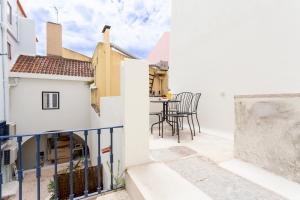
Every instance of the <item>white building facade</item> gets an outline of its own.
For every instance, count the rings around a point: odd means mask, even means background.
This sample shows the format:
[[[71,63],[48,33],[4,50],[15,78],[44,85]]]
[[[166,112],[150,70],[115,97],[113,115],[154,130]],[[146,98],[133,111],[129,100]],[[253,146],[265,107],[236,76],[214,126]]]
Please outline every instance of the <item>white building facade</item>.
[[[19,55],[36,55],[36,42],[35,25],[33,20],[28,19],[19,1],[17,0],[1,0],[0,2],[1,10],[1,19],[0,48],[0,89],[0,120],[11,121],[9,117],[9,83],[8,79],[9,71],[12,67]]]
[[[25,13],[19,0],[0,0],[0,69],[0,121],[13,122],[9,116],[10,112],[9,109],[10,105],[9,90],[10,85],[9,82],[9,72],[16,60],[21,54],[26,55],[36,55],[36,44],[35,25],[33,20],[28,19]],[[12,176],[13,166],[16,158],[17,150],[16,144],[12,141],[8,141],[1,146],[1,150],[10,151],[11,156],[9,164],[2,165],[1,167],[3,174],[3,181],[4,183],[8,182],[12,180]]]
[[[12,78],[10,92],[11,103],[10,112],[11,118],[16,124],[17,134],[34,133],[39,133],[47,131],[60,130],[81,129],[90,127],[90,91],[89,82],[93,78],[85,78],[61,76],[52,76],[50,75],[42,76],[35,74],[12,73],[10,80]],[[47,100],[45,96],[47,94],[57,94],[57,96],[50,97],[47,108]]]
[[[172,5],[171,52],[170,87],[176,93],[182,91],[202,92],[199,108],[199,116],[203,131],[221,134],[232,137],[235,128],[234,109],[234,96],[246,94],[299,93],[300,40],[299,34],[300,28],[299,14],[300,4],[298,0],[285,1],[281,0],[267,1],[259,1],[231,0],[227,1],[217,0],[193,0],[189,1],[173,0]]]
[[[28,56],[20,55],[10,72],[10,118],[16,125],[16,135],[33,134],[39,134],[45,132],[67,130],[90,128],[90,84],[93,79],[93,73],[90,62],[67,59],[61,57],[49,56]],[[23,137],[22,144],[22,157],[24,158],[23,165],[23,169],[31,169],[35,167],[35,156],[31,156],[36,153],[35,138],[33,137]],[[41,147],[40,154],[43,154],[42,162],[51,163],[52,159],[51,148],[49,148],[51,137],[45,136],[41,136]],[[78,144],[82,145],[82,139],[78,138]],[[79,132],[78,136],[84,138],[83,134]]]

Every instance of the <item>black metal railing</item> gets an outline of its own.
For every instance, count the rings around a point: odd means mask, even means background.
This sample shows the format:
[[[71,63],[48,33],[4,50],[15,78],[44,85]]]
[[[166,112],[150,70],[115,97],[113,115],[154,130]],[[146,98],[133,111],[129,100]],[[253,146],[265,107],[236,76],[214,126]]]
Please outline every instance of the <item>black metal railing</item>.
[[[59,199],[58,190],[58,159],[57,142],[60,134],[67,134],[69,137],[70,144],[69,179],[69,190],[70,192],[69,199],[83,199],[116,189],[113,184],[113,177],[114,179],[113,170],[113,137],[114,129],[120,129],[124,126],[115,126],[113,127],[100,128],[92,129],[72,130],[53,132],[46,132],[34,134],[29,134],[9,136],[0,136],[0,147],[7,140],[16,140],[18,147],[18,166],[17,170],[19,187],[18,196],[19,200],[22,200],[23,171],[22,152],[22,141],[24,137],[34,137],[36,144],[36,186],[37,188],[36,199],[40,200],[41,196],[40,183],[41,174],[40,151],[40,140],[42,135],[52,135],[54,142],[54,199],[57,200]],[[74,184],[74,173],[73,144],[73,137],[74,133],[81,133],[84,132],[84,187],[83,196],[78,197],[74,198],[73,182]],[[97,192],[89,193],[88,182],[89,179],[88,174],[88,134],[97,134],[97,150],[98,148],[97,155]],[[110,138],[110,157],[109,161],[110,165],[110,189],[104,190],[101,186],[101,172],[100,172],[102,163],[101,158],[101,135],[103,130],[109,130]],[[2,194],[3,176],[1,168],[2,162],[0,164],[0,199],[2,199]],[[2,161],[2,149],[1,147],[0,161]]]

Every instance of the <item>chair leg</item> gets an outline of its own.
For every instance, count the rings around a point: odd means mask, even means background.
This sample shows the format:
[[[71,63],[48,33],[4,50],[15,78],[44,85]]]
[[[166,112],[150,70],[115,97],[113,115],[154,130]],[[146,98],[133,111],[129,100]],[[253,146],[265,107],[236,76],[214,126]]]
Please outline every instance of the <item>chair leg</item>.
[[[183,120],[184,118],[182,116],[181,121],[181,127],[183,131]]]
[[[162,132],[161,136],[163,139],[163,130],[164,132],[163,125],[163,120],[161,123]]]
[[[198,114],[196,112],[195,116],[196,114],[196,118],[198,125],[199,129],[199,133],[201,133],[200,124],[198,118]]]
[[[173,137],[174,133],[175,129],[174,131],[173,121],[172,117],[169,117],[169,121],[172,129],[172,135]]]
[[[195,137],[195,128],[193,119],[193,115],[191,113],[191,118],[193,129],[194,135]]]
[[[171,117],[172,123],[172,127],[174,130],[174,132],[172,132],[172,136],[174,136],[176,128],[175,127],[176,123],[175,122],[175,118],[173,117]]]
[[[158,115],[159,119],[159,125],[158,123],[159,127],[159,137],[160,135],[160,125],[161,117],[162,116]]]
[[[151,126],[151,134],[153,134],[153,123]]]
[[[178,118],[180,117],[176,117],[176,125],[177,129],[176,127],[178,138],[178,143],[180,143],[180,139],[179,128],[179,123]]]
[[[187,115],[187,119],[188,123],[191,133],[192,141],[193,139],[193,132],[191,128],[191,126],[189,120],[189,115]]]
[[[174,136],[174,123],[173,119],[174,121],[173,117],[170,117],[170,122],[172,130],[172,136]]]

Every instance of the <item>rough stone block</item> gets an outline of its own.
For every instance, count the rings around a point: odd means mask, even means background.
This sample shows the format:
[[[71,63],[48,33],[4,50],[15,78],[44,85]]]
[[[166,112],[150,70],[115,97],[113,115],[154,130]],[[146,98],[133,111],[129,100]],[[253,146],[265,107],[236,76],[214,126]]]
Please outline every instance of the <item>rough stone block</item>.
[[[284,94],[280,95],[255,95],[235,96],[235,107],[236,123],[234,155],[237,159],[243,160],[299,183],[300,183],[300,94]]]

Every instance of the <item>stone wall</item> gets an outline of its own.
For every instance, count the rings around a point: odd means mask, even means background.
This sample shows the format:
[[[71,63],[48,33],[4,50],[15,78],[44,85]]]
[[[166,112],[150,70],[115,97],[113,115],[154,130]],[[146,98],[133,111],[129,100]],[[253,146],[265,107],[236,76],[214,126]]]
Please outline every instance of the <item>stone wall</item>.
[[[263,95],[235,96],[235,103],[236,127],[235,136],[235,157],[263,168],[294,181],[300,183],[300,94],[281,94],[279,95]]]

